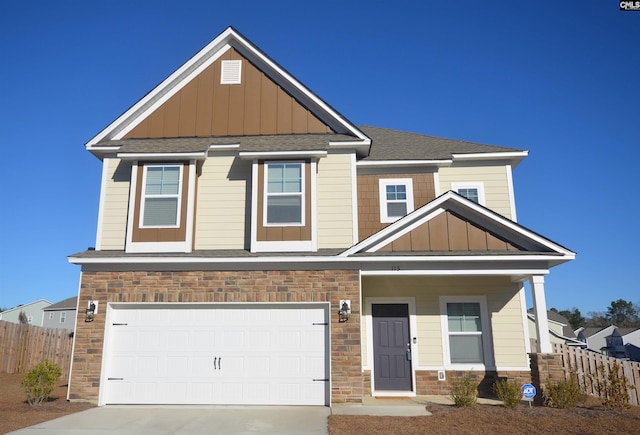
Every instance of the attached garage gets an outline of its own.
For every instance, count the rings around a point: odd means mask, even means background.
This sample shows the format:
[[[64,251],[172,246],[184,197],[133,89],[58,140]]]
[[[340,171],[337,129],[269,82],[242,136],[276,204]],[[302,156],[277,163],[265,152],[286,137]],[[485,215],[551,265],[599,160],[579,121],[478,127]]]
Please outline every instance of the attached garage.
[[[106,327],[99,404],[227,404],[250,405],[330,405],[329,322],[329,303],[240,303],[198,304],[148,303],[140,304],[112,303],[107,308]]]

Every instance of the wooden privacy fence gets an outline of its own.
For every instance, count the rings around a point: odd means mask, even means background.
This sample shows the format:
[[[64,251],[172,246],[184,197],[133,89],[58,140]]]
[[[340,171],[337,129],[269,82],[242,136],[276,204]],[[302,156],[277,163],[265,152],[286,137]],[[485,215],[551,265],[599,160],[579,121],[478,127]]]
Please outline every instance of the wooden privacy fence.
[[[618,359],[594,352],[583,349],[556,343],[552,343],[553,353],[562,354],[563,368],[567,377],[572,373],[576,373],[580,386],[586,394],[597,396],[596,385],[592,377],[596,377],[602,380],[602,373],[598,372],[598,368],[602,363],[607,373],[612,369],[614,363],[617,362],[622,373],[631,387],[628,391],[629,395],[629,403],[633,405],[640,405],[640,363],[626,360]]]
[[[51,329],[33,325],[12,323],[0,320],[0,372],[9,373],[25,373],[33,366],[44,360],[55,362],[62,369],[62,379],[68,379],[73,339],[70,335],[70,331],[63,329]]]

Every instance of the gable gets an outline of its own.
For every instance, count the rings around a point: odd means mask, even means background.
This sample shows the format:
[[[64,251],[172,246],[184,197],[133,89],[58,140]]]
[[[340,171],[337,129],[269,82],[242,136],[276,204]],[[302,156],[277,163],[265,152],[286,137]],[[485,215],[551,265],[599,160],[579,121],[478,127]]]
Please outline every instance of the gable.
[[[124,142],[128,139],[151,140],[185,138],[193,139],[219,137],[297,136],[312,135],[325,137],[344,136],[339,142],[330,145],[340,148],[354,149],[361,158],[368,153],[371,140],[351,122],[326,103],[234,29],[229,27],[217,37],[88,142],[86,148],[100,158],[118,147],[113,141]],[[223,70],[232,74],[228,77],[220,75]],[[225,62],[241,61],[241,66]]]
[[[517,251],[523,250],[507,240],[497,236],[486,229],[450,211],[445,211],[379,248],[378,251],[395,252],[442,251]]]
[[[331,133],[332,129],[236,50],[230,47],[226,52],[190,81],[180,90],[156,109],[127,134],[123,139],[184,137],[239,136],[285,134]],[[239,84],[221,84],[222,63],[229,60],[239,60],[241,64]]]
[[[471,201],[452,191],[449,191],[340,254],[344,257],[360,254],[385,254],[397,252],[419,252],[425,254],[432,252],[441,255],[446,252],[455,255],[476,255],[482,253],[498,255],[534,254],[543,256],[554,263],[574,259],[575,253],[478,204]]]

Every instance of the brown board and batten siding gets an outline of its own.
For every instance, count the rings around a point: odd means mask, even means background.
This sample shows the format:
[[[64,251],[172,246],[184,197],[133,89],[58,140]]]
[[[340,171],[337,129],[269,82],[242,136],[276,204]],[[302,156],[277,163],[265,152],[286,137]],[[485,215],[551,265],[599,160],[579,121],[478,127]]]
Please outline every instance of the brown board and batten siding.
[[[256,239],[259,241],[307,241],[311,240],[311,176],[311,165],[309,161],[305,161],[304,167],[305,175],[304,212],[305,216],[304,221],[304,225],[280,226],[264,226],[264,202],[265,182],[264,167],[265,161],[259,161],[258,165],[257,220]]]
[[[126,135],[124,139],[139,138],[198,137],[285,134],[332,133],[331,129],[296,100],[234,49],[230,49],[223,55],[169,99]],[[220,84],[221,60],[242,60],[241,84]]]
[[[136,187],[136,198],[133,218],[134,222],[132,228],[132,242],[180,242],[185,241],[186,235],[187,205],[188,199],[189,163],[183,163],[183,173],[181,183],[182,188],[180,209],[180,222],[178,228],[141,228],[139,227],[142,198],[143,171],[144,163],[140,163],[138,167]]]
[[[490,232],[475,225],[448,211],[436,216],[427,222],[407,233],[380,249],[380,251],[404,252],[413,251],[516,251],[521,249],[499,238]]]
[[[358,217],[359,239],[360,241],[379,231],[390,224],[380,222],[380,204],[379,179],[408,178],[413,179],[414,208],[417,209],[422,206],[435,199],[435,185],[433,173],[417,173],[415,174],[376,174],[358,175],[357,179],[358,197]]]

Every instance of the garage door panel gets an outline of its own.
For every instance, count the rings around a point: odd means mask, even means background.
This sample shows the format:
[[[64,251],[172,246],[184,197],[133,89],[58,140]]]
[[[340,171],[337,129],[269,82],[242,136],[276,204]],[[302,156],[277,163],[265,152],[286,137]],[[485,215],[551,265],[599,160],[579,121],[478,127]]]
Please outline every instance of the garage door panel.
[[[106,403],[244,404],[315,405],[328,405],[328,388],[323,379],[328,378],[328,310],[326,305],[313,307],[303,304],[287,307],[270,308],[268,304],[207,305],[185,308],[160,308],[156,306],[145,308],[120,306],[110,311],[108,349],[105,349],[105,374],[117,380],[104,383]]]

